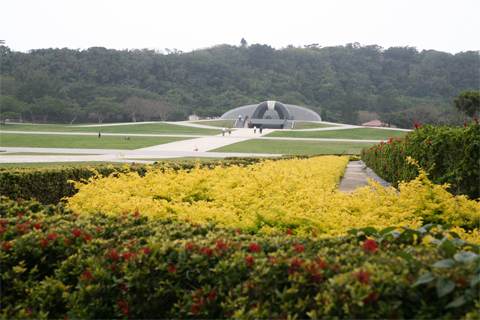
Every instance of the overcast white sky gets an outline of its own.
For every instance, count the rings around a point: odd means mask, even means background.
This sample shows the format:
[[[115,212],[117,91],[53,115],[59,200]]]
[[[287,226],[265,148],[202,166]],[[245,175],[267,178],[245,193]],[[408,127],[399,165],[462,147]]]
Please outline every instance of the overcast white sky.
[[[242,37],[250,44],[267,44],[278,49],[289,45],[300,46],[317,43],[321,46],[332,46],[355,42],[365,45],[378,45],[387,48],[393,46],[412,46],[418,49],[433,49],[453,53],[480,49],[479,25],[480,17],[480,0],[291,0],[287,1],[277,0],[139,0],[132,1],[114,0],[0,0],[0,37],[11,50],[25,52],[32,49],[57,48],[85,49],[95,46],[117,49],[176,49],[187,52],[220,44],[239,45]]]

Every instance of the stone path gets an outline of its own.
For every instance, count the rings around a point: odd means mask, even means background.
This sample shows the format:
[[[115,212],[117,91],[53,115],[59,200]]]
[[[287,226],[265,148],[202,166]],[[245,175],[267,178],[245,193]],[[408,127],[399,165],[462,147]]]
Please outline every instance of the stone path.
[[[361,161],[351,161],[347,166],[344,174],[344,178],[340,180],[339,191],[349,193],[355,190],[359,187],[364,187],[369,185],[367,179],[370,178],[379,183],[386,188],[392,185],[376,175],[370,168],[366,168],[365,164]]]
[[[282,154],[232,153],[207,152],[221,147],[251,139],[294,140],[341,141],[350,141],[359,142],[359,140],[339,139],[317,139],[264,137],[263,135],[275,131],[271,129],[264,129],[263,134],[254,134],[252,129],[234,129],[229,136],[227,131],[224,137],[221,133],[215,136],[189,135],[167,135],[145,134],[102,134],[102,136],[110,135],[119,136],[164,136],[187,137],[194,139],[185,140],[134,150],[86,149],[40,148],[27,148],[1,147],[2,151],[10,153],[33,153],[84,154],[86,155],[66,155],[34,156],[30,155],[20,156],[0,156],[0,163],[54,162],[98,161],[115,162],[123,162],[154,163],[146,159],[154,159],[184,157],[215,157],[222,158],[232,156],[255,156],[259,157],[278,156]],[[372,178],[387,188],[389,184],[380,178],[370,169],[365,167],[362,161],[355,161],[348,164],[344,176],[339,185],[339,190],[348,193],[359,187],[368,186],[367,179]],[[362,128],[357,125],[338,125],[334,127],[299,130],[300,131],[316,131],[337,130],[355,128]],[[171,124],[212,129],[216,127],[187,122],[176,122]],[[98,135],[95,133],[70,133],[48,132],[38,132],[35,134],[63,134],[86,135]],[[110,126],[119,124],[101,124],[97,125],[89,125],[89,127],[97,127]],[[364,142],[379,143],[379,140],[361,140]],[[20,134],[32,134],[32,132],[14,132]],[[0,131],[0,133],[14,133],[10,131]],[[216,128],[221,132],[222,128]]]

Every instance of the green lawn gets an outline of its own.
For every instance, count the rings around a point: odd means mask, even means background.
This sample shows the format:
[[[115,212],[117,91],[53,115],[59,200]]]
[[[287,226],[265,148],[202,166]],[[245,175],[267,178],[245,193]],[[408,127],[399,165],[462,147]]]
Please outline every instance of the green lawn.
[[[204,125],[206,126],[221,127],[225,126],[226,128],[230,127],[234,128],[232,127],[234,126],[236,121],[234,120],[216,120],[212,121],[202,121],[194,122],[192,123]]]
[[[61,153],[40,153],[28,152],[8,153],[2,152],[1,154],[0,152],[0,156],[84,156],[99,155],[97,154],[81,154]]]
[[[170,134],[193,135],[216,135],[222,132],[218,129],[207,129],[184,126],[165,123],[140,123],[128,125],[122,124],[111,126],[101,126],[89,125],[85,128],[85,124],[79,125],[4,125],[0,126],[0,131],[19,131],[42,132],[66,132],[99,133],[110,133],[133,134]]]
[[[373,140],[388,140],[393,137],[404,137],[407,133],[406,131],[402,131],[385,129],[361,128],[357,128],[353,129],[330,130],[320,131],[277,131],[270,133],[264,136],[271,137],[281,137],[304,138],[314,138],[337,139]]]
[[[99,138],[95,135],[60,135],[38,134],[26,134],[2,133],[0,140],[0,147],[21,147],[54,148],[89,149],[110,149],[133,150],[183,140],[187,140],[190,138],[172,137],[131,137],[130,141],[125,140],[123,136],[103,136]]]
[[[362,148],[372,146],[372,143],[362,142],[334,142],[312,141],[271,140],[252,139],[216,149],[208,152],[240,152],[248,154],[253,153],[280,154],[346,154],[359,155]]]
[[[337,125],[327,124],[323,123],[309,122],[296,122],[295,120],[293,130],[312,129],[318,128],[337,127]]]
[[[16,168],[20,169],[25,168],[39,167],[46,168],[54,167],[69,166],[82,166],[101,165],[105,165],[112,164],[118,166],[122,166],[126,163],[114,162],[116,163],[110,162],[111,163],[100,161],[87,161],[83,162],[79,161],[80,162],[53,162],[55,163],[50,162],[28,163],[0,163],[0,168]],[[131,161],[127,161],[128,164],[131,164]]]

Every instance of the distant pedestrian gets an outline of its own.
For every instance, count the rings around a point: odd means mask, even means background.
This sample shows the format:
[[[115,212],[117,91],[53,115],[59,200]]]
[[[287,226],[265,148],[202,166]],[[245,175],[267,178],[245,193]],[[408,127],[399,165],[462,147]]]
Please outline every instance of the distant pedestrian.
[[[101,133],[98,133],[98,138],[101,138]]]
[[[194,151],[198,151],[198,147],[195,145]]]
[[[232,131],[230,126],[228,130],[229,136],[230,136]]]
[[[254,134],[256,134],[256,126],[254,126]]]
[[[263,128],[263,126],[261,126],[259,130],[260,132],[260,134],[262,134]]]
[[[225,136],[225,132],[226,130],[224,125],[222,132],[222,135]]]
[[[241,121],[241,115],[239,115],[239,121]]]

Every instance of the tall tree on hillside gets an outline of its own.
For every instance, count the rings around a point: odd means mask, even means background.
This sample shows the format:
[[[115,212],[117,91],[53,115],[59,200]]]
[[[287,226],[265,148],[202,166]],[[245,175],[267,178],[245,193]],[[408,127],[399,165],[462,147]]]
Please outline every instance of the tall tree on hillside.
[[[418,124],[433,122],[438,119],[438,111],[434,107],[428,106],[416,106],[414,107],[402,112],[403,118],[408,123],[404,125],[407,127],[412,128],[415,123],[420,123]]]
[[[465,121],[465,115],[472,117],[474,116],[476,112],[480,112],[480,101],[479,103],[480,95],[480,91],[474,91],[466,90],[461,93],[456,99],[453,99],[453,104],[456,109],[463,115],[463,121]]]
[[[243,37],[240,42],[242,48],[243,47],[247,47],[248,43],[247,42]]]
[[[128,99],[123,103],[124,112],[125,111],[134,123],[135,121],[136,123],[136,119],[140,112],[141,106],[143,102],[144,99],[141,99],[137,97],[133,97]]]
[[[158,115],[162,121],[166,121],[170,116],[178,110],[174,105],[168,102],[160,100],[161,101],[157,101],[156,103],[158,110]]]
[[[47,117],[52,114],[61,112],[61,110],[65,107],[65,103],[63,100],[49,96],[47,96],[38,99],[34,99],[34,103],[32,107],[33,112],[38,114],[42,116],[46,125],[47,122]]]
[[[352,90],[349,84],[348,86],[347,84],[346,91],[345,101],[341,109],[341,117],[345,124],[355,124],[357,115],[357,108],[356,108]]]
[[[120,104],[114,101],[114,98],[95,98],[95,100],[91,102],[87,105],[87,111],[90,113],[95,113],[98,117],[100,123],[102,123],[105,118],[110,117],[114,117],[120,114],[121,109]]]

